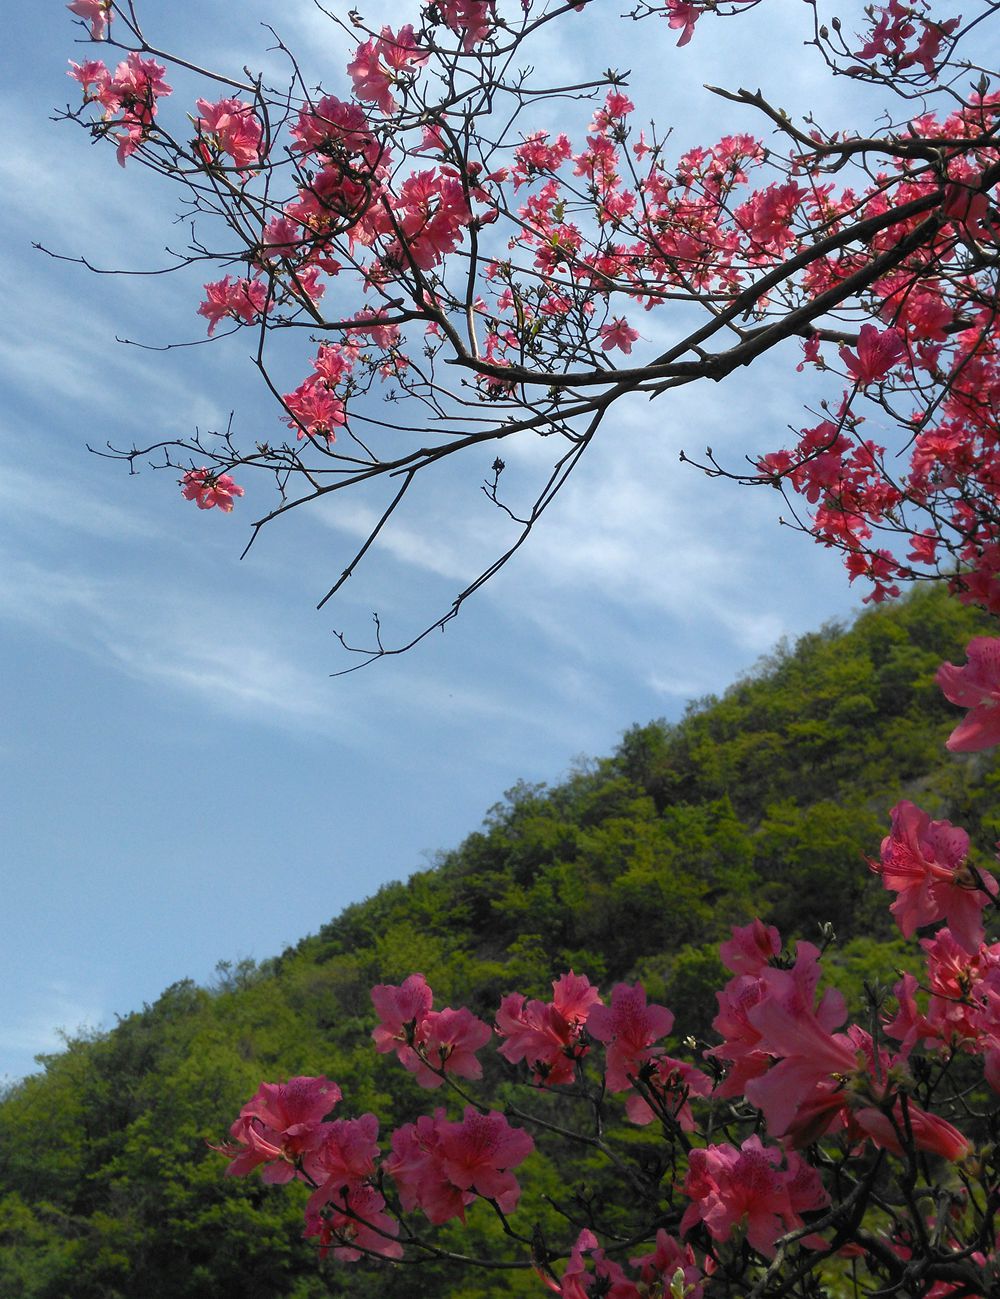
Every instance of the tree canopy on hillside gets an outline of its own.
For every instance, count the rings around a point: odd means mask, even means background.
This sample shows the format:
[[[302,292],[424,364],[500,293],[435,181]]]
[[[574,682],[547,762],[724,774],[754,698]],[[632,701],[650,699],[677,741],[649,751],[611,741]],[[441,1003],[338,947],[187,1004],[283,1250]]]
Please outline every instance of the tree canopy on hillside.
[[[42,1059],[43,1072],[11,1087],[0,1104],[0,1291],[35,1299],[198,1299],[207,1293],[235,1299],[312,1299],[329,1292],[313,1255],[301,1240],[301,1195],[221,1177],[217,1145],[237,1108],[263,1076],[334,1073],[356,1104],[401,1122],[416,1117],[422,1099],[416,1086],[371,1050],[371,988],[421,970],[444,998],[487,1015],[512,988],[542,997],[556,965],[585,969],[604,985],[635,976],[696,1035],[708,1034],[721,975],[718,942],[755,913],[815,939],[818,921],[831,921],[842,939],[827,955],[833,978],[850,994],[910,958],[888,926],[882,891],[866,866],[893,800],[907,794],[968,826],[982,855],[1000,832],[995,809],[1000,770],[991,759],[946,760],[940,745],[955,716],[933,685],[933,671],[978,629],[977,615],[927,589],[897,606],[865,614],[847,631],[834,625],[774,651],[749,678],[696,705],[680,723],[630,727],[613,756],[584,763],[553,788],[519,785],[490,811],[482,828],[426,869],[348,909],[302,942],[261,965],[222,965],[211,989],[182,982],[107,1033],[69,1040],[64,1051]],[[426,1264],[420,1284],[452,1299],[537,1294],[537,1278],[480,1279],[443,1264]],[[544,1199],[567,1181],[599,1175],[585,1164],[539,1167],[529,1207],[546,1222]],[[339,1267],[335,1293],[370,1295],[372,1277]],[[413,1295],[411,1275],[380,1274],[379,1290],[391,1299]],[[489,1253],[502,1245],[479,1223],[471,1243]]]

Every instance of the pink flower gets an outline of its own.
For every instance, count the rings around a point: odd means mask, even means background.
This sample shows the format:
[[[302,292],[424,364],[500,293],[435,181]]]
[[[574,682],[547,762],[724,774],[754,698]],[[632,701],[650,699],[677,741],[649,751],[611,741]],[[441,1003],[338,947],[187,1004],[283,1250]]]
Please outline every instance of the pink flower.
[[[712,1082],[705,1073],[689,1063],[664,1055],[657,1058],[646,1084],[652,1094],[657,1107],[655,1111],[643,1096],[637,1093],[630,1095],[626,1103],[626,1112],[630,1121],[640,1125],[648,1124],[662,1114],[679,1125],[682,1131],[694,1131],[695,1124],[689,1101],[691,1095],[706,1097],[712,1092]]]
[[[67,75],[78,81],[82,86],[85,97],[88,101],[96,99],[107,98],[111,82],[111,75],[105,64],[99,60],[88,60],[81,64],[76,63],[70,59],[70,70]],[[93,84],[96,93],[90,94],[90,88]]]
[[[401,986],[379,985],[371,990],[372,999],[381,1020],[372,1035],[379,1053],[395,1050],[400,1061],[422,1087],[434,1089],[442,1085],[444,1072],[468,1079],[481,1078],[482,1068],[475,1054],[491,1037],[491,1028],[466,1008],[432,1011],[432,993],[422,974],[413,974]]]
[[[720,945],[719,954],[724,965],[734,973],[756,975],[767,967],[771,958],[777,956],[781,950],[781,938],[778,930],[773,926],[765,926],[758,917],[750,925],[743,927],[733,927],[731,939]]]
[[[968,1141],[955,1128],[909,1104],[905,1121],[898,1094],[908,1081],[904,1059],[877,1048],[869,1034],[854,1024],[844,1034],[831,1031],[845,1018],[844,1000],[836,990],[828,989],[814,1010],[813,1003],[818,967],[816,949],[803,943],[798,946],[799,957],[792,971],[771,968],[761,977],[762,995],[748,1016],[760,1034],[760,1049],[777,1058],[777,1063],[747,1084],[745,1097],[763,1111],[769,1132],[795,1147],[811,1144],[832,1127],[846,1128],[849,1139],[856,1142],[866,1137],[897,1155],[903,1151],[900,1136],[908,1123],[914,1146],[954,1159],[968,1153]]]
[[[608,351],[616,347],[628,355],[631,351],[633,343],[639,339],[638,331],[630,327],[624,318],[615,318],[608,324],[601,327],[599,333],[602,340],[602,349]]]
[[[613,988],[611,1006],[595,1005],[589,1015],[587,1026],[590,1035],[607,1044],[606,1061],[606,1082],[610,1091],[624,1091],[632,1086],[629,1075],[635,1076],[654,1054],[649,1048],[660,1038],[670,1032],[675,1018],[667,1008],[654,1004],[648,1004],[642,983],[631,986],[619,984]]]
[[[436,7],[442,21],[454,32],[463,36],[462,46],[463,52],[469,52],[489,35],[491,28],[490,14],[494,8],[495,0],[437,0]]]
[[[317,104],[301,109],[297,123],[291,127],[291,133],[297,142],[291,148],[302,151],[335,154],[345,149],[350,153],[370,153],[373,159],[377,155],[378,145],[368,128],[367,118],[359,105],[343,102],[333,96],[323,96]]]
[[[969,842],[968,833],[946,821],[931,821],[929,815],[904,799],[893,808],[891,833],[882,841],[880,861],[871,866],[881,877],[886,888],[899,893],[890,909],[905,937],[909,937],[920,927],[945,918],[956,941],[968,952],[975,953],[984,940],[982,909],[1000,889],[994,876],[972,871],[966,864]]]
[[[558,1085],[573,1082],[577,1061],[588,1049],[579,1044],[580,1033],[594,1004],[600,1001],[599,993],[584,976],[577,976],[571,971],[553,983],[554,1002],[528,1001],[520,994],[511,994],[504,998],[497,1015],[497,1032],[506,1039],[498,1050],[512,1064],[524,1059],[532,1069],[533,1081],[539,1085]]]
[[[146,137],[147,129],[142,123],[136,120],[125,122],[125,129],[113,136],[117,141],[116,157],[120,166],[124,166],[127,160],[136,150]]]
[[[803,351],[803,360],[796,367],[796,372],[801,372],[804,370],[806,363],[818,364],[820,360],[820,339],[818,334],[812,334],[805,338],[802,345]]]
[[[322,1143],[327,1126],[321,1121],[341,1099],[341,1089],[325,1077],[300,1076],[290,1079],[284,1084],[262,1083],[254,1097],[243,1106],[229,1132],[237,1144],[214,1148],[233,1158],[226,1170],[227,1175],[243,1176],[261,1163],[275,1164],[264,1171],[264,1180],[273,1183],[288,1182],[296,1176],[294,1161]]]
[[[959,668],[949,662],[941,665],[936,674],[936,680],[945,696],[952,703],[971,710],[953,732],[946,743],[951,752],[969,752],[982,750],[1000,743],[1000,638],[978,637],[970,641],[966,649],[967,664]]]
[[[883,378],[906,354],[906,346],[902,334],[894,327],[881,332],[875,325],[867,324],[860,329],[856,356],[845,347],[840,347],[840,356],[847,369],[859,385],[866,386]]]
[[[372,1033],[377,1052],[384,1054],[394,1049],[401,1063],[412,1071],[416,1066],[409,1063],[411,1058],[419,1063],[412,1048],[426,1016],[432,1010],[433,994],[423,974],[413,973],[400,986],[378,985],[371,989],[371,998],[380,1021]]]
[[[492,1111],[484,1115],[471,1106],[466,1106],[462,1122],[445,1122],[440,1125],[440,1148],[443,1171],[450,1182],[463,1191],[473,1191],[484,1198],[496,1200],[502,1211],[508,1213],[516,1207],[520,1194],[518,1183],[509,1170],[521,1164],[534,1150],[534,1143],[529,1134],[511,1126],[503,1115]]]
[[[607,1296],[607,1299],[641,1299],[640,1290],[626,1275],[621,1265],[606,1256],[593,1232],[585,1228],[580,1232],[572,1249],[559,1284],[543,1276],[549,1288],[559,1294],[561,1299],[587,1299],[591,1295]],[[593,1273],[588,1270],[586,1254],[594,1264]]]
[[[464,1209],[477,1195],[496,1200],[504,1213],[515,1209],[521,1191],[510,1169],[517,1167],[535,1148],[530,1135],[509,1125],[504,1116],[494,1111],[483,1115],[469,1105],[461,1122],[448,1121],[443,1109],[436,1110],[433,1118],[424,1116],[392,1133],[392,1153],[384,1167],[397,1185],[403,1209],[409,1211],[419,1206],[432,1223],[441,1224],[456,1216],[464,1221]]]
[[[355,96],[362,101],[375,103],[380,111],[388,115],[396,111],[397,105],[391,93],[391,87],[400,77],[415,71],[427,63],[429,55],[415,44],[413,25],[405,25],[396,34],[387,26],[382,27],[379,38],[372,38],[358,47],[354,58],[347,68],[353,83]]]
[[[375,1114],[365,1114],[356,1119],[340,1119],[323,1125],[321,1143],[306,1152],[303,1158],[304,1170],[317,1186],[308,1203],[308,1211],[316,1212],[347,1188],[356,1188],[373,1175],[379,1150],[377,1143],[379,1124]]]
[[[925,1150],[953,1163],[959,1162],[971,1153],[972,1143],[955,1127],[939,1116],[920,1110],[915,1104],[908,1104],[905,1122],[897,1104],[892,1120],[881,1108],[865,1107],[851,1115],[855,1124],[878,1145],[897,1155],[904,1154],[899,1134],[904,1133],[908,1124],[913,1144],[917,1149]]]
[[[977,1037],[983,1027],[969,1003],[971,997],[974,1005],[979,998],[981,985],[995,985],[1000,975],[1000,944],[980,947],[976,953],[970,954],[956,942],[949,929],[945,927],[937,931],[932,938],[922,940],[921,945],[927,955],[927,985],[931,993],[925,1024],[929,1034],[948,1044],[964,1041],[968,1045]]]
[[[254,323],[268,305],[268,285],[263,279],[234,278],[228,275],[223,280],[205,284],[206,298],[197,311],[209,321],[208,336],[212,335],[220,320],[228,317],[246,324]]]
[[[821,971],[818,963],[819,951],[811,944],[799,942],[795,966],[790,970],[770,968],[761,976],[758,1000],[747,1010],[747,1019],[758,1034],[756,1049],[780,1060],[778,1064],[746,1082],[746,1099],[764,1111],[770,1133],[781,1136],[797,1121],[818,1088],[826,1088],[831,1077],[853,1073],[858,1067],[856,1044],[845,1034],[832,1032],[847,1017],[843,997],[835,989],[828,989],[816,1005],[816,991]],[[820,1133],[826,1129],[843,1102],[841,1096],[828,1112],[825,1108],[817,1118]]]
[[[212,155],[205,138],[221,153],[228,153],[237,167],[244,168],[259,162],[262,136],[262,128],[254,113],[251,105],[233,98],[226,98],[212,104],[202,98],[195,103],[200,115],[196,123],[199,133],[199,149],[204,160],[210,163]]]
[[[1000,986],[1000,973],[995,966],[974,991],[971,999],[976,1007],[969,1014],[969,1021],[976,1035],[970,1048],[984,1056],[984,1074],[987,1081],[994,1090],[1000,1092]]]
[[[348,339],[348,346],[360,347],[359,338],[368,335],[377,346],[389,349],[399,344],[401,337],[399,327],[368,307],[355,314],[354,318],[358,323],[350,332]]]
[[[780,254],[794,242],[793,219],[807,192],[792,181],[782,184],[773,184],[753,193],[735,212],[736,221],[749,238],[748,256],[758,261],[769,255]]]
[[[471,1190],[460,1188],[450,1181],[444,1170],[440,1139],[442,1126],[447,1122],[445,1110],[438,1108],[433,1116],[421,1115],[414,1124],[406,1124],[391,1135],[392,1152],[383,1166],[396,1184],[403,1210],[410,1212],[419,1207],[433,1224],[440,1225],[455,1217],[464,1221],[466,1207],[476,1198]]]
[[[349,376],[353,368],[354,362],[352,358],[339,343],[325,344],[320,347],[316,357],[312,363],[316,373],[332,386]]]
[[[225,512],[232,512],[235,497],[243,497],[244,489],[236,484],[229,474],[213,474],[206,467],[188,471],[181,480],[182,494],[185,499],[195,501],[200,509],[218,508]]]
[[[391,81],[389,72],[381,62],[376,40],[372,38],[357,47],[354,58],[347,66],[347,70],[353,82],[354,92],[358,99],[367,102],[372,102],[384,113],[388,115],[396,110],[397,104],[391,93]]]
[[[748,1014],[763,996],[763,980],[757,976],[743,975],[730,980],[722,991],[715,993],[720,1007],[711,1027],[723,1040],[721,1044],[707,1051],[706,1056],[730,1062],[730,1069],[716,1093],[721,1099],[742,1096],[749,1081],[765,1072],[771,1062],[771,1057],[760,1048],[761,1034],[751,1022]]]
[[[774,1258],[777,1238],[804,1225],[800,1212],[821,1208],[830,1201],[817,1173],[792,1151],[787,1156],[787,1169],[781,1170],[782,1150],[764,1146],[755,1134],[742,1143],[740,1150],[725,1144],[690,1151],[689,1169],[683,1190],[692,1200],[681,1221],[682,1234],[701,1219],[714,1240],[726,1240],[737,1225],[745,1225],[748,1243],[766,1258]]]
[[[138,52],[133,51],[116,67],[110,88],[113,98],[102,99],[109,113],[122,109],[122,123],[128,134],[136,133],[141,140],[152,125],[157,112],[157,99],[172,94],[172,88],[164,81],[165,67],[151,58],[144,59]]]
[[[347,423],[347,415],[343,400],[337,396],[317,374],[308,378],[293,392],[284,394],[282,399],[289,413],[286,423],[295,431],[299,440],[305,437],[324,437],[329,444],[336,440],[335,430]]]
[[[592,1278],[588,1271],[584,1255],[598,1247],[597,1237],[588,1229],[583,1229],[572,1247],[559,1286],[550,1279],[545,1279],[548,1287],[559,1294],[561,1299],[586,1299]]]
[[[682,1273],[684,1283],[683,1294],[686,1299],[702,1299],[702,1286],[703,1276],[690,1245],[683,1245],[661,1228],[656,1232],[655,1249],[652,1253],[630,1260],[632,1266],[640,1269],[640,1280],[647,1286],[650,1296],[660,1293],[655,1287],[658,1282],[664,1285],[663,1294],[665,1299],[673,1293],[669,1288],[678,1270]]]
[[[339,1208],[333,1207],[324,1218],[307,1207],[305,1237],[318,1236],[320,1241],[320,1258],[324,1257],[332,1245],[335,1260],[345,1262],[357,1261],[364,1254],[374,1254],[391,1259],[402,1259],[403,1248],[395,1238],[398,1234],[399,1225],[395,1218],[383,1212],[385,1205],[384,1197],[372,1185],[361,1185],[345,1190],[338,1198]]]
[[[490,1026],[475,1016],[465,1007],[454,1009],[447,1007],[440,1011],[431,1011],[422,1021],[419,1041],[426,1064],[422,1058],[413,1072],[419,1084],[429,1089],[438,1088],[443,1082],[440,1071],[471,1080],[479,1079],[482,1075],[482,1067],[474,1053],[486,1044],[492,1034]]]
[[[572,154],[571,142],[565,134],[559,134],[551,145],[549,132],[542,130],[524,136],[524,142],[515,149],[514,185],[515,189],[528,182],[537,174],[556,171]]]
[[[666,5],[663,13],[668,19],[668,24],[671,29],[682,31],[677,43],[678,47],[683,47],[691,40],[696,23],[702,12],[700,7],[685,0],[666,0]]]
[[[304,232],[300,224],[292,221],[285,216],[273,217],[265,227],[263,232],[261,252],[265,258],[284,257],[291,258],[295,256]]]
[[[67,6],[70,12],[90,23],[90,35],[93,40],[103,40],[112,17],[111,0],[73,0]]]

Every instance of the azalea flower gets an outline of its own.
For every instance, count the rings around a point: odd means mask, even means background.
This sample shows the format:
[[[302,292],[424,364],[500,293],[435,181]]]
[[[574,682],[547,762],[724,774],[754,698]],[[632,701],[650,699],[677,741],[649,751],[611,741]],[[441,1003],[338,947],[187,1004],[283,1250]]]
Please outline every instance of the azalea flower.
[[[830,1202],[817,1173],[792,1151],[787,1155],[787,1167],[782,1170],[783,1155],[781,1149],[763,1146],[756,1134],[745,1140],[739,1150],[727,1144],[692,1150],[683,1190],[692,1200],[680,1223],[682,1234],[701,1219],[714,1240],[726,1240],[737,1225],[745,1225],[748,1243],[766,1258],[774,1258],[777,1240],[785,1233],[803,1226],[801,1211],[821,1208]]]
[[[232,1158],[225,1172],[233,1177],[245,1175],[260,1164],[271,1165],[264,1170],[263,1180],[270,1183],[284,1183],[296,1177],[294,1160],[321,1144],[330,1126],[322,1121],[341,1099],[340,1087],[325,1077],[298,1076],[283,1084],[262,1083],[254,1097],[244,1105],[230,1129],[235,1144],[215,1148]]]
[[[619,317],[614,319],[608,324],[601,327],[599,333],[602,340],[602,349],[608,351],[614,348],[618,348],[628,355],[631,351],[633,343],[639,339],[638,331],[629,326],[624,318]]]
[[[968,833],[946,821],[931,821],[930,816],[906,799],[892,808],[892,832],[883,840],[879,862],[871,862],[873,871],[881,875],[885,888],[899,892],[890,909],[904,937],[911,937],[917,928],[943,919],[947,920],[954,939],[970,954],[977,952],[984,938],[982,911],[987,902],[1000,891],[997,881],[992,875],[974,872],[965,864],[969,846]]]
[[[856,355],[844,347],[840,347],[840,356],[845,366],[858,384],[866,386],[883,378],[906,353],[905,342],[900,332],[893,327],[881,332],[875,325],[867,324],[860,329]]]
[[[953,731],[946,743],[951,752],[969,752],[982,750],[1000,743],[1000,639],[989,637],[975,637],[966,648],[967,662],[964,667],[957,667],[949,662],[942,664],[935,678],[946,698],[952,703],[971,710]]]
[[[70,11],[90,24],[90,35],[93,40],[104,40],[112,17],[111,0],[74,0],[66,6]]]
[[[232,511],[235,497],[242,497],[245,491],[227,474],[213,474],[207,468],[187,471],[181,480],[182,494],[186,499],[195,501],[200,509],[218,508],[227,513]]]

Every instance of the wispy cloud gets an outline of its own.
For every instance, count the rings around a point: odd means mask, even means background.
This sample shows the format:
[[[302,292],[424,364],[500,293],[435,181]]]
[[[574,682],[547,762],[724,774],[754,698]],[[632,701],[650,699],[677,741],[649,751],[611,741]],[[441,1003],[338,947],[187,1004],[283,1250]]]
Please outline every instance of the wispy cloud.
[[[0,508],[8,525],[17,524],[36,527],[42,524],[50,538],[53,529],[102,538],[120,538],[141,537],[146,543],[155,540],[160,532],[155,520],[108,498],[94,498],[93,494],[83,492],[79,480],[58,478],[6,464],[0,473]]]
[[[469,568],[460,558],[461,524],[459,518],[439,516],[432,531],[420,531],[394,519],[381,533],[377,544],[382,551],[401,563],[441,577],[458,581],[468,580]],[[342,497],[323,509],[320,516],[326,524],[362,542],[377,525],[380,515],[374,508],[360,502]]]
[[[18,1009],[0,1025],[0,1051],[18,1059],[24,1072],[28,1072],[36,1055],[60,1050],[64,1042],[64,1034],[72,1035],[100,1028],[107,1018],[107,1011],[95,993],[64,981],[50,980],[39,982],[23,990]]]

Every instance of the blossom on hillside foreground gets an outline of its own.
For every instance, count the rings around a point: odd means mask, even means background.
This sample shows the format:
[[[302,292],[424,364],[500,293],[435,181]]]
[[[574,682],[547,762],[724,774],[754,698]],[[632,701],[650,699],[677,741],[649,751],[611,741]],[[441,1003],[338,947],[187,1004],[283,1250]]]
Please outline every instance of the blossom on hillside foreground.
[[[546,1287],[566,1299],[728,1295],[727,1278],[743,1274],[750,1286],[789,1255],[805,1275],[840,1255],[903,1275],[923,1222],[901,1209],[890,1231],[878,1220],[893,1178],[917,1179],[900,1203],[916,1208],[925,1197],[953,1206],[938,1230],[927,1277],[970,1279],[963,1293],[986,1299],[989,1252],[969,1247],[984,1238],[979,1202],[995,1173],[958,1091],[942,1082],[958,1062],[979,1063],[985,1086],[1000,1093],[1000,944],[982,943],[983,911],[998,894],[994,876],[967,868],[968,835],[905,801],[896,806],[878,867],[886,887],[900,892],[892,909],[905,935],[947,918],[950,924],[924,940],[926,983],[907,973],[894,988],[895,1012],[878,1005],[866,1025],[851,1021],[843,995],[823,982],[820,949],[802,940],[787,954],[778,931],[759,920],[735,929],[720,951],[733,976],[718,996],[714,1047],[674,1038],[673,1012],[648,1000],[642,984],[617,983],[606,1001],[588,978],[570,971],[554,981],[549,1003],[507,993],[491,1026],[465,1008],[434,1010],[433,991],[422,973],[371,990],[379,1021],[372,1035],[379,1054],[394,1054],[418,1084],[456,1094],[460,1117],[445,1105],[393,1129],[381,1145],[376,1115],[328,1120],[341,1091],[324,1077],[262,1087],[231,1128],[229,1173],[241,1176],[262,1165],[266,1182],[303,1181],[310,1189],[305,1232],[339,1260],[420,1258],[436,1247],[408,1217],[419,1213],[432,1227],[494,1212],[514,1239],[530,1245],[533,1263]],[[536,1228],[515,1226],[522,1193],[519,1172],[540,1143],[561,1143],[563,1160],[601,1152],[609,1173],[632,1178],[625,1202],[657,1224],[652,1254],[620,1253],[613,1233],[601,1244],[600,1215],[558,1247]],[[656,1164],[635,1164],[606,1144],[623,1121],[659,1125],[663,1153]],[[480,1053],[491,1044],[506,1067],[504,1113],[467,1089],[487,1076]],[[561,1098],[558,1109],[520,1106],[511,1089]],[[866,1255],[872,1230],[881,1234],[883,1252]],[[967,1072],[955,1084],[968,1090]]]

